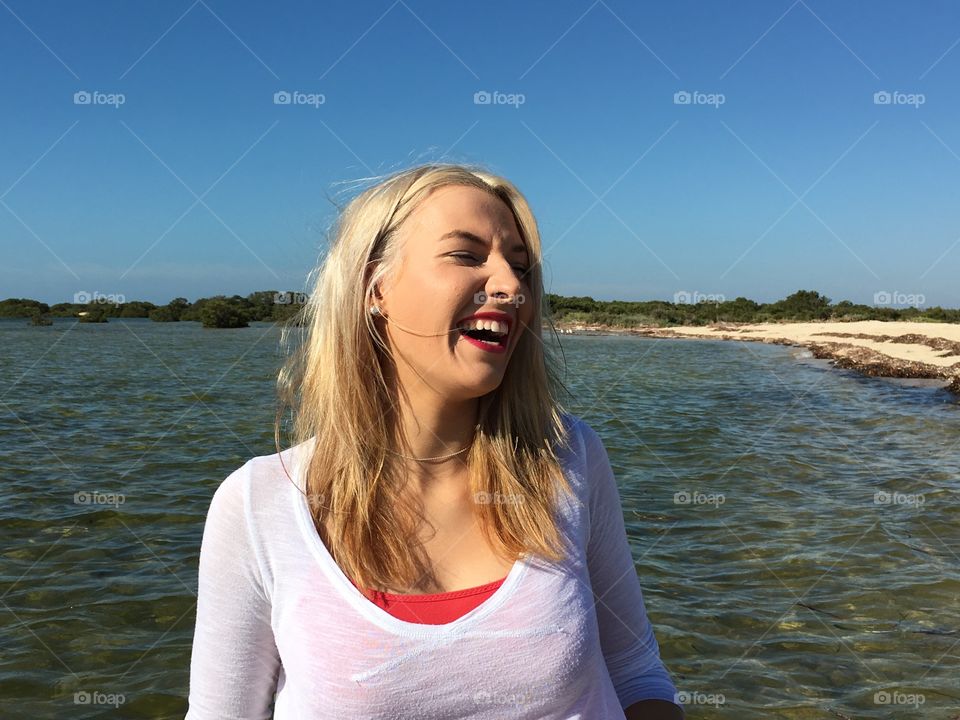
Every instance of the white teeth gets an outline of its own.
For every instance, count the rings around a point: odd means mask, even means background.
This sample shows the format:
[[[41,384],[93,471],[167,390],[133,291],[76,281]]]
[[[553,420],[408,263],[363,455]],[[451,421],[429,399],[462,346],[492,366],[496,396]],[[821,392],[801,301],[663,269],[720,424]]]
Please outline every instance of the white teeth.
[[[459,324],[458,328],[462,330],[487,330],[502,336],[507,335],[509,331],[509,327],[507,323],[493,320],[472,320]]]

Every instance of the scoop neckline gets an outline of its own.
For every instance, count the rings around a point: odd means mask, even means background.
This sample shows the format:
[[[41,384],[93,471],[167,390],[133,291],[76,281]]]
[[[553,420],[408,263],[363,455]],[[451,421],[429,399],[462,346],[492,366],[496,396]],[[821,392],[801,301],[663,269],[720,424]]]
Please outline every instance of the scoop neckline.
[[[488,592],[495,586],[500,586],[505,582],[507,575],[505,577],[480,585],[458,590],[426,594],[399,594],[377,591],[373,591],[377,596],[400,602],[432,602],[459,599]]]
[[[366,597],[352,582],[335,561],[332,555],[321,539],[314,525],[302,484],[298,482],[291,495],[298,524],[311,552],[329,581],[345,600],[370,622],[397,635],[416,637],[434,637],[455,634],[473,625],[492,614],[511,597],[529,565],[527,553],[523,553],[515,562],[506,576],[493,594],[475,608],[449,623],[439,624],[424,624],[408,622],[395,617]]]

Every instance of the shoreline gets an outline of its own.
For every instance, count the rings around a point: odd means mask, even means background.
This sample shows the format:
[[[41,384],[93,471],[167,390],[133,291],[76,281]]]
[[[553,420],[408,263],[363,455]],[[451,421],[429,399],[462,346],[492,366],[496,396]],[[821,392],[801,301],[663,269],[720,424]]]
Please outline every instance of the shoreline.
[[[856,321],[852,322],[820,321],[813,322],[769,323],[755,324],[722,323],[703,326],[640,326],[629,328],[579,323],[556,323],[557,331],[562,334],[591,335],[629,335],[654,338],[727,340],[764,343],[806,348],[818,359],[828,360],[835,367],[852,370],[871,377],[922,379],[942,381],[944,388],[960,397],[960,324],[889,321]]]

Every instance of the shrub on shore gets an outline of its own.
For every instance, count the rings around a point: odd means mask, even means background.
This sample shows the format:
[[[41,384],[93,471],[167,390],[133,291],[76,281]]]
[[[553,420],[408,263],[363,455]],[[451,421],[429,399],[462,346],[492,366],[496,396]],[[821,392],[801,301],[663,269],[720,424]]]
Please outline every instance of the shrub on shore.
[[[109,321],[105,310],[101,308],[90,308],[92,309],[81,311],[77,316],[80,323],[105,323]]]
[[[723,301],[688,303],[675,303],[664,301],[628,302],[620,301],[599,301],[589,297],[568,297],[548,293],[547,301],[554,322],[621,327],[634,327],[642,325],[666,327],[678,325],[701,326],[713,323],[746,323],[874,320],[960,323],[960,310],[937,307],[927,308],[901,308],[869,306],[845,301],[833,304],[830,299],[814,291],[801,290],[775,303],[762,304],[743,297]]]
[[[250,326],[247,319],[242,311],[234,305],[223,300],[213,300],[204,304],[199,314],[203,327],[208,328],[241,328]]]
[[[38,311],[31,315],[30,322],[30,326],[52,326],[54,321],[41,312]]]

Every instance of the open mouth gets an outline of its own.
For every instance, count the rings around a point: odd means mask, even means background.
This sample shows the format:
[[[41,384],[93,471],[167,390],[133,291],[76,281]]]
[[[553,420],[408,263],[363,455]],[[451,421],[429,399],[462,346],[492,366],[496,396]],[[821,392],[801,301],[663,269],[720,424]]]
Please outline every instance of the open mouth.
[[[509,326],[504,322],[482,320],[478,321],[470,321],[459,326],[460,335],[473,344],[492,350],[506,350],[509,333]]]

